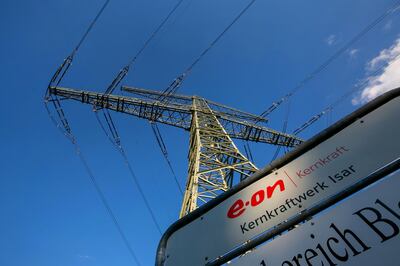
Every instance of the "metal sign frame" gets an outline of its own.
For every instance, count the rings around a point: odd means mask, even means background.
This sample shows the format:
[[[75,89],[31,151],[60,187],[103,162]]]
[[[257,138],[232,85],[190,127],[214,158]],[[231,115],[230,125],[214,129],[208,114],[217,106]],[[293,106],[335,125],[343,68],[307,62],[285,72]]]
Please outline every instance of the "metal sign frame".
[[[297,216],[283,225],[276,228],[267,233],[258,241],[260,245],[255,250],[251,246],[251,252],[246,254],[248,250],[238,249],[235,253],[235,260],[231,265],[277,265],[274,258],[282,258],[282,255],[296,246],[302,249],[310,240],[309,235],[312,239],[317,238],[313,242],[321,243],[315,233],[324,235],[325,230],[319,231],[317,228],[328,221],[337,224],[338,220],[345,221],[349,221],[349,217],[344,218],[337,217],[338,213],[342,213],[351,209],[354,211],[354,202],[359,210],[360,199],[375,201],[375,196],[371,197],[371,193],[376,195],[377,191],[380,196],[386,196],[386,189],[391,190],[392,197],[397,194],[397,187],[390,182],[399,184],[400,178],[400,161],[400,157],[397,160],[368,176],[368,177],[344,191],[339,193],[332,198],[324,201],[316,206]],[[220,265],[232,259],[225,257],[206,265]],[[302,258],[295,256],[298,260],[286,261],[285,265],[291,265],[292,261],[298,265],[305,261],[300,262]],[[259,260],[261,254],[263,263],[248,263],[255,259]],[[281,248],[283,244],[286,247],[277,253],[273,246]],[[386,242],[381,239],[373,239],[375,244]],[[360,265],[377,265],[377,261],[370,261],[369,263]],[[294,230],[289,230],[289,228],[293,229],[296,225],[301,223],[302,225]],[[386,261],[392,261],[397,259],[389,256]],[[386,257],[382,253],[371,257]],[[352,265],[359,265],[359,261],[355,262],[353,261]],[[322,212],[324,213],[314,219],[314,215],[320,214]],[[397,244],[400,240],[400,236],[397,234]],[[335,263],[328,261],[329,265],[336,265]],[[309,260],[303,257],[309,266]],[[379,261],[380,265],[385,265],[383,261]],[[365,232],[365,227],[363,231],[358,231],[358,233]],[[399,217],[395,213],[394,217]],[[338,261],[338,256],[334,258]],[[395,253],[397,257],[400,254]],[[292,236],[292,240],[288,240]],[[247,256],[239,256],[245,254]],[[265,262],[268,258],[269,262]]]
[[[324,130],[285,156],[273,162],[263,169],[257,172],[252,176],[237,185],[231,189],[177,221],[169,227],[162,237],[157,250],[156,261],[156,266],[162,266],[164,263],[167,255],[165,254],[168,241],[172,234],[181,228],[195,220],[223,202],[231,196],[276,170],[296,159],[336,134],[362,117],[377,109],[386,103],[400,96],[400,87],[384,94],[347,116],[328,128]],[[211,262],[207,265],[219,265],[236,256],[239,251],[235,250],[236,253],[232,254],[230,253]],[[263,242],[256,244],[261,238],[258,238],[253,241],[249,241],[240,248],[240,252],[247,250]]]
[[[245,252],[258,246],[277,236],[299,224],[308,220],[315,215],[325,210],[348,197],[385,177],[394,172],[400,169],[400,158],[373,173],[364,179],[351,186],[347,189],[327,199],[315,206],[306,210],[300,214],[285,222],[252,241],[251,241],[237,249],[234,250],[206,264],[206,266],[219,266],[245,253]]]

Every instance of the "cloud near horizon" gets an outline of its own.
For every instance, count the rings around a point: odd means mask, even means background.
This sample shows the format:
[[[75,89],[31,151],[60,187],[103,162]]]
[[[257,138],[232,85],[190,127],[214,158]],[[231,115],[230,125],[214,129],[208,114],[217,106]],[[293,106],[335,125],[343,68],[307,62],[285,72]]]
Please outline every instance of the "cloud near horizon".
[[[354,105],[362,104],[368,102],[382,94],[388,91],[400,86],[400,38],[398,38],[390,48],[385,49],[380,52],[378,56],[369,61],[366,66],[367,73],[381,69],[380,73],[366,77],[367,84],[360,94],[352,99],[353,106]]]

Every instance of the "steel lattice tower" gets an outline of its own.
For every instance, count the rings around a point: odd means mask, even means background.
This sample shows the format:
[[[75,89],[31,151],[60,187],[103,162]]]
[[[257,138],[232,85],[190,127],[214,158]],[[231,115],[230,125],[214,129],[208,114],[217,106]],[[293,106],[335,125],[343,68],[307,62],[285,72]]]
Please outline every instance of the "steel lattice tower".
[[[49,93],[64,100],[69,99],[92,105],[97,108],[105,108],[113,111],[120,112],[148,120],[152,122],[162,123],[184,129],[190,132],[189,151],[189,160],[188,174],[182,206],[180,213],[180,217],[184,216],[230,188],[256,171],[257,167],[239,151],[232,140],[232,138],[291,147],[298,145],[303,141],[293,135],[287,134],[258,125],[259,122],[266,122],[264,118],[228,107],[197,96],[171,95],[165,95],[161,92],[122,86],[122,90],[133,94],[136,97],[131,97],[56,87],[49,87]]]

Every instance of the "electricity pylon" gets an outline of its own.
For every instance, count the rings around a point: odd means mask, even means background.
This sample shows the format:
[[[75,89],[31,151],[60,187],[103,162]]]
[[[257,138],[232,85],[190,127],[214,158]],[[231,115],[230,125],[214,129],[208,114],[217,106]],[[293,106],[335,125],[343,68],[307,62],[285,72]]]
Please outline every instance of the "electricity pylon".
[[[136,97],[131,97],[57,87],[49,87],[49,93],[58,97],[63,100],[69,99],[92,105],[98,108],[103,108],[131,115],[151,121],[170,125],[190,131],[189,152],[188,159],[189,163],[188,174],[184,196],[180,213],[180,217],[184,216],[220,194],[228,190],[235,184],[246,178],[258,170],[256,166],[240,152],[233,142],[232,138],[291,147],[298,145],[303,141],[295,136],[277,131],[256,124],[267,120],[263,118],[196,96],[172,95],[166,95],[161,92],[122,86],[122,90],[133,94]]]

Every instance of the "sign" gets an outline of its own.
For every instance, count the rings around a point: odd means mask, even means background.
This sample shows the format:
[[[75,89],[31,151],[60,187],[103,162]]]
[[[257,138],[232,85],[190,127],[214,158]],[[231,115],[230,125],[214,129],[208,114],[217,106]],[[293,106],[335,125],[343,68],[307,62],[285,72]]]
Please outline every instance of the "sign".
[[[340,123],[324,134],[333,133],[325,138],[293,159],[289,160],[275,170],[271,171],[245,186],[227,193],[229,197],[208,204],[213,207],[207,209],[207,203],[204,212],[200,209],[195,219],[185,218],[190,222],[179,221],[169,229],[160,243],[157,265],[177,266],[184,265],[202,265],[226,253],[304,210],[350,186],[398,157],[400,153],[400,142],[396,140],[400,133],[400,126],[398,122],[400,111],[400,93],[398,89],[389,100],[378,100],[368,105],[374,107],[360,113],[356,112],[344,120],[351,119],[351,123],[340,129]]]
[[[329,209],[314,219],[296,228],[260,247],[232,261],[229,265],[236,266],[240,265],[247,266],[282,266],[331,265],[398,265],[400,258],[400,195],[398,191],[400,184],[400,171],[394,175],[386,178],[357,193],[353,196]]]

